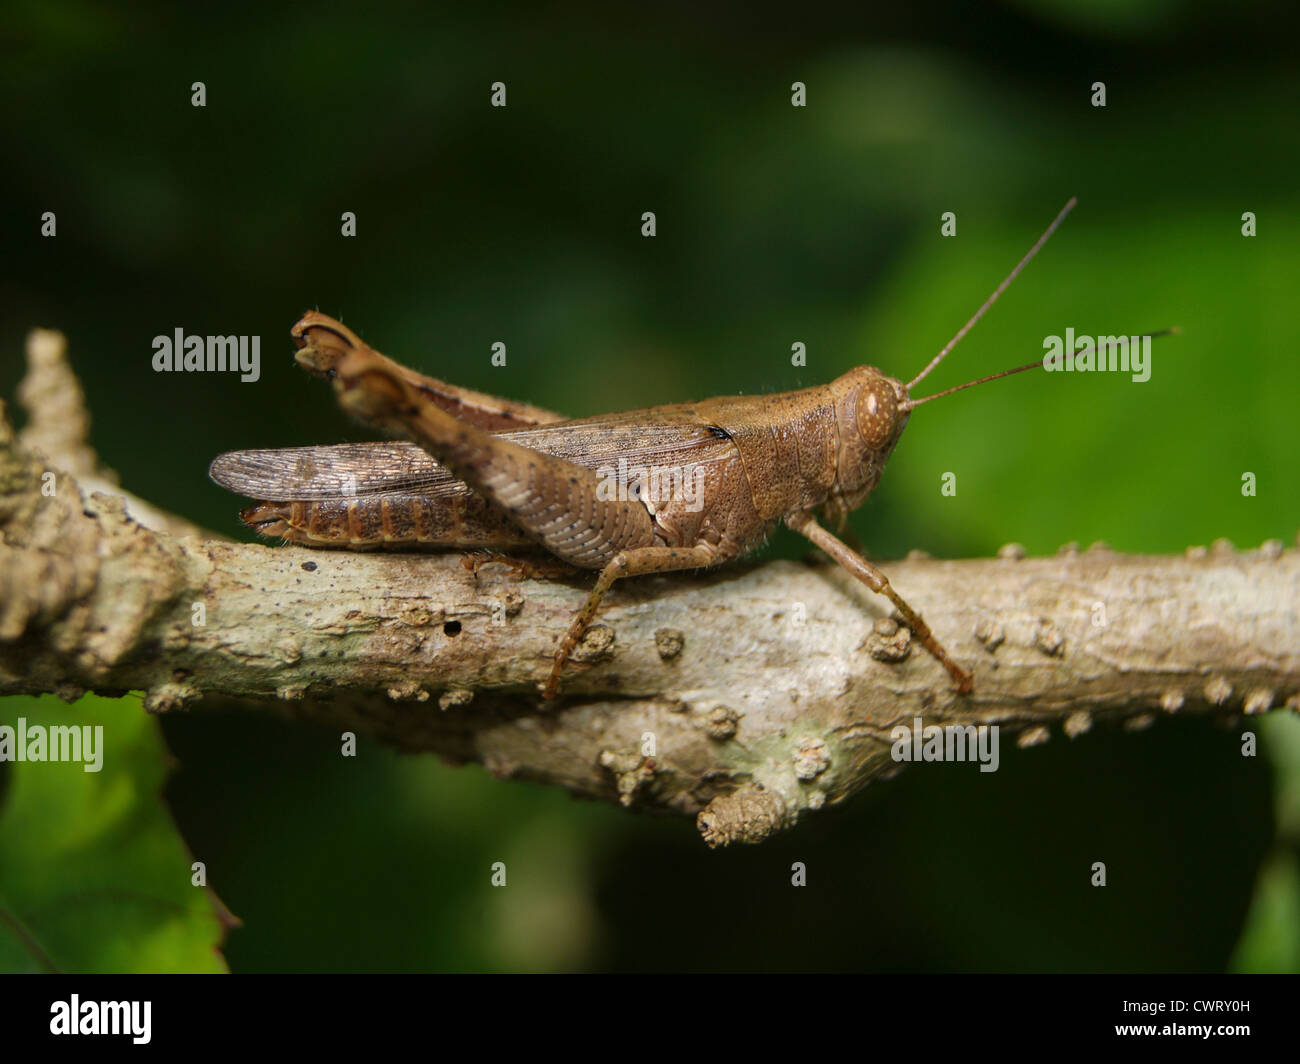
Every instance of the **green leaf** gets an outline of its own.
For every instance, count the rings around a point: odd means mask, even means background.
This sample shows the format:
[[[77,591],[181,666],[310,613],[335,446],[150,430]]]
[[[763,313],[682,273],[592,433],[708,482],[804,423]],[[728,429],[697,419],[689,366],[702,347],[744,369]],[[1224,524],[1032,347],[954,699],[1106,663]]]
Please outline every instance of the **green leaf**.
[[[160,796],[169,758],[156,721],[143,712],[138,696],[112,700],[89,696],[70,706],[53,697],[0,699],[0,724],[14,729],[9,755],[21,720],[27,729],[75,726],[94,739],[81,751],[82,761],[16,760],[0,763],[0,951],[0,970],[95,972],[217,972],[227,970],[219,949],[228,918],[209,889],[192,885],[192,860]]]
[[[1262,973],[1294,973],[1300,970],[1300,944],[1293,930],[1300,925],[1300,862],[1284,850],[1277,850],[1262,864],[1246,924],[1233,955],[1230,970],[1237,972]]]
[[[1276,797],[1277,845],[1260,868],[1247,919],[1233,956],[1231,970],[1239,972],[1295,973],[1300,970],[1300,937],[1295,933],[1300,924],[1300,864],[1294,847],[1300,842],[1300,731],[1294,721],[1279,713],[1259,720],[1255,725],[1261,739],[1261,752],[1267,756],[1274,769]]]

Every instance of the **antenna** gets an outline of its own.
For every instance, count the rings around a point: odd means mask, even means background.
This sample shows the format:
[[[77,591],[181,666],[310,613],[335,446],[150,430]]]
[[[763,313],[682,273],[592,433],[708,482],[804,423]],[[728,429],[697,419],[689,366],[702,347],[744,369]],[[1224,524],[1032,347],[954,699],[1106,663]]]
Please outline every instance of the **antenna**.
[[[909,399],[900,404],[901,408],[908,411],[924,403],[971,387],[1042,366],[1042,359],[946,389],[940,392],[918,399]],[[1152,338],[1180,333],[1180,328],[1175,326],[1145,334],[1139,334],[1138,339],[1148,337]],[[1090,345],[1083,350],[1074,354],[1079,355],[1095,350],[1095,345]]]
[[[918,375],[905,386],[908,391],[928,375],[947,355],[992,305],[1046,242],[1077,203],[1077,197],[1071,197],[1053,221],[1026,254],[977,311]],[[1006,371],[1002,376],[1033,367],[1029,365],[1017,370]]]

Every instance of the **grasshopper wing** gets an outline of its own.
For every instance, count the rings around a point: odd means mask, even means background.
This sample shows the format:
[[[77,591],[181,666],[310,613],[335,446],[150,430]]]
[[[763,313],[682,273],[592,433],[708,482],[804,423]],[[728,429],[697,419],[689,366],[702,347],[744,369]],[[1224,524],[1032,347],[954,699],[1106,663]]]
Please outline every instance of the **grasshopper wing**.
[[[416,444],[394,441],[228,452],[218,456],[210,465],[209,476],[219,485],[246,497],[269,501],[307,501],[344,498],[401,492],[433,497],[467,494],[471,489]]]

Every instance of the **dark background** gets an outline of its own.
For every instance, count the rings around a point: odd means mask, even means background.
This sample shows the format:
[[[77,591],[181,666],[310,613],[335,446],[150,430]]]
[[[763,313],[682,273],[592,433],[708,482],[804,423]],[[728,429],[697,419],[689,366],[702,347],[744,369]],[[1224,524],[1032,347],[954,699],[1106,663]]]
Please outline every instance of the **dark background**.
[[[30,326],[63,329],[95,419],[94,444],[132,492],[229,536],[240,502],[206,480],[207,461],[222,450],[366,439],[291,361],[288,327],[312,306],[344,320],[377,348],[438,377],[579,415],[728,393],[778,391],[825,381],[864,361],[909,379],[978,306],[1071,194],[1081,202],[1060,233],[922,392],[1034,359],[1047,333],[1131,333],[1180,324],[1183,336],[1158,342],[1149,383],[1116,374],[1022,376],[921,408],[854,528],[876,557],[986,555],[1012,539],[1038,554],[1101,538],[1127,552],[1171,552],[1226,536],[1243,549],[1297,533],[1295,292],[1300,272],[1298,9],[1279,3],[1003,2],[854,5],[823,13],[791,5],[657,5],[654,15],[555,5],[452,12],[379,4],[114,10],[72,3],[12,4],[4,17],[0,395],[13,395]],[[1207,970],[1295,966],[1300,922],[1295,825],[1274,813],[1293,783],[1275,750],[1296,734],[1295,719],[1266,722],[1261,759],[1242,759],[1237,730],[1176,718],[1141,734],[1101,731],[1021,753],[1005,742],[996,775],[958,764],[914,769],[760,847],[707,852],[688,822],[648,818],[363,743],[360,758],[341,760],[336,735],[206,705],[161,723],[179,767],[165,793],[183,837],[242,926],[224,948],[232,970],[588,969]],[[151,372],[151,339],[175,330],[262,336],[262,379]],[[487,887],[495,860],[510,867],[509,889]],[[1088,886],[1094,860],[1108,863],[1110,886]],[[794,860],[808,864],[808,888],[788,885]],[[507,83],[508,108],[489,107],[492,82]],[[957,212],[957,237],[939,237],[941,212]],[[508,343],[508,368],[489,365],[493,342]],[[39,236],[44,210],[57,212],[57,238]],[[357,213],[358,236],[340,237],[341,212]],[[791,82],[807,83],[807,108],[790,106]],[[790,366],[792,342],[807,344],[807,368]],[[207,84],[207,107],[191,107],[191,82]],[[1241,236],[1242,212],[1256,212],[1259,236]],[[657,212],[657,237],[639,235],[645,210]],[[945,471],[958,473],[958,496],[940,496]],[[793,538],[777,537],[769,553],[801,553]],[[1242,472],[1257,474],[1258,496],[1241,496]],[[1107,85],[1106,108],[1089,105],[1096,80]]]

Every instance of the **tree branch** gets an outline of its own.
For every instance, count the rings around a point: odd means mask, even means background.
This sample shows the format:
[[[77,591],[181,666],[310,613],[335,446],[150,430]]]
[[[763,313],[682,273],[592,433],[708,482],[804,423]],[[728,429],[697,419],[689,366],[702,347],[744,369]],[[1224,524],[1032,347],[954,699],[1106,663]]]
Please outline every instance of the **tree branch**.
[[[957,696],[945,671],[887,616],[886,604],[829,564],[779,561],[626,582],[612,592],[566,675],[560,702],[543,704],[537,694],[557,642],[584,600],[590,576],[558,571],[542,579],[497,560],[475,569],[458,555],[363,554],[236,544],[214,538],[115,489],[85,441],[88,418],[57,333],[32,333],[23,399],[32,417],[19,439],[0,410],[0,693],[145,692],[146,708],[159,713],[212,698],[245,700],[341,728],[371,733],[396,746],[481,762],[497,776],[530,778],[627,805],[694,816],[709,844],[757,840],[900,770],[890,751],[895,725],[1000,725],[1026,746],[1113,720],[1138,729],[1169,713],[1211,713],[1226,719],[1300,702],[1300,554],[1277,541],[1240,553],[1224,542],[1171,557],[1122,556],[1101,547],[1032,559],[1009,547],[997,559],[942,562],[918,557],[885,566],[893,582],[976,679],[972,696]]]

